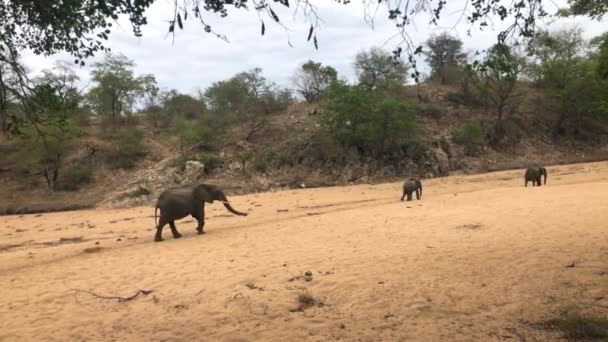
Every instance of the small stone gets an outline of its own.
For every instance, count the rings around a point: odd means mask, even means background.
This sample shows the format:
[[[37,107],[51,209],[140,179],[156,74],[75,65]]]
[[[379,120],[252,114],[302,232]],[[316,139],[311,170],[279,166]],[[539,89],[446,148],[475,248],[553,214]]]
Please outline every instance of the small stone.
[[[342,323],[340,323],[339,326],[340,329],[345,329],[345,325]]]
[[[94,243],[96,244],[94,245],[99,245],[101,243],[98,241]]]
[[[309,282],[313,280],[314,279],[310,276],[305,276],[304,279],[306,282]]]
[[[305,274],[305,276],[312,276],[312,272],[310,271],[306,271]]]
[[[119,242],[122,241],[122,240],[123,239],[119,238],[115,241]]]

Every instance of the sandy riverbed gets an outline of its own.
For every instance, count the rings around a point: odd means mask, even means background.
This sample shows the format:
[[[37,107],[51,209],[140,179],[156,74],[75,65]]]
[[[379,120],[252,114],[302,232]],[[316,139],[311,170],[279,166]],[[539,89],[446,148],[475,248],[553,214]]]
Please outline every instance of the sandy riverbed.
[[[608,162],[549,167],[548,186],[523,188],[523,170],[468,176],[456,176],[425,181],[422,201],[400,202],[401,183],[298,190],[230,197],[235,209],[250,212],[248,217],[232,216],[218,202],[207,207],[207,235],[195,235],[195,222],[188,218],[176,223],[184,238],[173,240],[167,226],[162,243],[154,243],[153,209],[148,207],[120,210],[94,210],[34,215],[0,217],[0,341],[326,341],[471,340],[488,341],[528,339],[549,340],[558,337],[554,332],[536,329],[531,322],[546,319],[565,304],[608,306]],[[298,294],[308,292],[319,304],[298,310]],[[130,297],[140,290],[153,291],[123,302],[94,296]],[[302,276],[310,270],[312,278]]]

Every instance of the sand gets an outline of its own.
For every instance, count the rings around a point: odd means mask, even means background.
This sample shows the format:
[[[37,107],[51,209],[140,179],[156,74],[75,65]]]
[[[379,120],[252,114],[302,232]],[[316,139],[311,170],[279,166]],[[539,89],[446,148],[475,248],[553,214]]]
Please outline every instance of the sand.
[[[119,210],[90,210],[47,214],[0,217],[0,341],[337,341],[442,341],[555,340],[556,332],[536,328],[534,322],[550,318],[565,305],[581,305],[587,308],[608,308],[608,162],[549,167],[548,186],[523,188],[523,170],[424,180],[422,201],[400,202],[401,183],[296,190],[228,197],[237,210],[251,212],[246,218],[229,214],[219,202],[207,206],[207,234],[197,236],[192,218],[176,222],[183,239],[173,239],[167,226],[163,242],[154,243],[153,209],[148,207]],[[316,301],[309,307],[302,307],[296,298],[303,293],[309,293]],[[110,298],[135,296],[127,301]]]

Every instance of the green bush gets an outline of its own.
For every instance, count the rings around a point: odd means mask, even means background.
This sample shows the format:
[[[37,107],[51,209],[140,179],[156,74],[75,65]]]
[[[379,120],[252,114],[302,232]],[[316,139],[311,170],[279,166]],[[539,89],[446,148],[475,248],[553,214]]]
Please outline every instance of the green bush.
[[[416,140],[419,132],[415,118],[415,105],[411,102],[391,97],[380,97],[357,86],[352,86],[336,81],[328,90],[321,120],[322,124],[340,145],[347,147],[355,146],[371,154],[383,154]]]
[[[289,164],[289,157],[286,151],[282,150],[276,150],[271,152],[270,152],[267,157],[268,160],[271,166],[275,168],[279,168]]]
[[[452,140],[456,143],[465,146],[467,154],[471,154],[473,151],[484,143],[484,134],[483,129],[478,122],[469,122],[464,124],[461,128],[457,130],[452,133]]]
[[[90,165],[75,165],[65,169],[62,173],[61,179],[58,185],[57,190],[66,191],[76,191],[80,189],[83,185],[91,183],[94,179],[93,174],[93,167]]]
[[[138,161],[147,155],[147,149],[143,142],[144,133],[134,128],[126,128],[118,131],[112,138],[114,142],[114,148],[109,154],[107,159],[110,166],[114,168],[119,168],[128,169],[134,167]]]

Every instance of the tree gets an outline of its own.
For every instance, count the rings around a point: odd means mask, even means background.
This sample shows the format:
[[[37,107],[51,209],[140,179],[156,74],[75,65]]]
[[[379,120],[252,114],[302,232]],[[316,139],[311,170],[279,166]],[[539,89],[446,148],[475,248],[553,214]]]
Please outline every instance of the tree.
[[[415,109],[414,104],[391,97],[378,96],[357,86],[351,86],[343,82],[337,81],[332,84],[328,90],[321,120],[323,125],[339,144],[345,147],[357,147],[360,151],[372,154],[379,158],[386,153],[399,148],[404,144],[413,141],[417,137],[418,129],[415,120]]]
[[[97,84],[89,91],[89,99],[98,114],[101,115],[105,122],[113,124],[117,123],[123,114],[126,114],[129,118],[133,111],[133,107],[137,99],[142,93],[142,83],[143,79],[135,78],[133,70],[135,64],[125,56],[120,54],[119,55],[107,54],[103,61],[94,64],[91,74],[93,80]],[[148,82],[152,82],[147,75],[145,79]]]
[[[268,117],[273,114],[285,109],[291,101],[291,93],[278,88],[274,83],[265,80],[259,67],[237,74],[228,80],[215,82],[204,92],[203,97],[211,113],[211,124],[223,127],[238,122],[247,126],[247,133],[244,139],[249,140],[266,125]]]
[[[293,78],[293,82],[297,89],[298,93],[302,95],[308,103],[312,103],[319,99],[322,96],[326,89],[332,82],[337,80],[337,72],[332,66],[324,66],[320,63],[312,62],[314,61],[310,60],[303,64],[296,72]]]
[[[78,79],[72,69],[60,63],[53,71],[45,70],[30,94],[22,102],[26,125],[20,136],[20,149],[18,153],[22,162],[35,165],[44,177],[48,187],[51,191],[55,190],[66,154],[77,145],[79,134],[75,124],[80,100],[80,96],[75,85]]]
[[[439,77],[441,84],[445,84],[448,80],[448,73],[466,61],[466,55],[462,50],[462,41],[457,38],[450,35],[446,32],[439,35],[434,35],[429,38],[426,43],[429,49],[426,53],[426,60],[430,65],[432,72],[431,78]]]
[[[385,92],[400,86],[404,84],[408,73],[408,68],[403,61],[399,59],[395,60],[390,53],[378,48],[372,48],[368,51],[362,51],[357,54],[355,58],[354,68],[360,85],[370,91],[376,91]]]
[[[579,101],[585,94],[575,94],[577,80],[587,74],[585,61],[588,45],[582,36],[582,30],[575,28],[552,32],[544,31],[539,32],[528,48],[528,53],[532,58],[532,71],[537,82],[545,91],[549,99],[550,108],[559,114],[553,130],[554,136],[562,133],[565,125],[570,119],[577,116],[577,111],[581,108]]]
[[[121,15],[127,15],[135,36],[142,36],[141,28],[149,22],[144,13],[156,0],[72,0],[67,3],[51,3],[34,0],[1,0],[0,8],[0,61],[7,62],[14,68],[18,68],[13,57],[19,51],[28,49],[39,55],[50,55],[65,51],[74,57],[76,63],[83,64],[84,60],[100,52],[108,52],[105,42],[111,33],[113,22]],[[274,22],[286,29],[277,12],[277,7],[301,9],[297,12],[310,24],[307,37],[318,49],[317,31],[323,20],[311,0],[258,0],[254,1],[196,0],[174,0],[173,19],[168,21],[168,33],[176,34],[177,28],[182,29],[189,19],[200,22],[205,32],[227,41],[227,36],[216,32],[206,20],[207,14],[219,14],[221,19],[240,11],[246,11],[253,8],[260,21],[262,36],[266,31],[266,22]],[[472,26],[485,27],[496,17],[512,24],[498,34],[498,43],[504,43],[510,37],[532,37],[536,28],[536,20],[547,15],[541,0],[516,0],[507,4],[494,0],[480,0],[462,4],[462,18]],[[419,76],[413,56],[423,51],[407,32],[418,15],[430,16],[429,24],[437,26],[445,13],[446,1],[433,2],[428,0],[402,1],[363,0],[365,18],[370,24],[377,18],[369,9],[376,8],[375,4],[386,6],[389,20],[395,25],[400,40],[393,52],[398,57],[405,51],[415,71],[412,75],[417,81]],[[608,9],[605,0],[568,0],[569,7],[560,11],[561,15],[587,15],[600,20]],[[334,0],[347,6],[350,1]],[[27,76],[18,72],[19,77]]]
[[[517,81],[524,64],[521,58],[513,54],[509,46],[502,44],[495,44],[487,53],[485,59],[481,62],[474,63],[470,68],[474,74],[474,83],[476,87],[489,103],[493,105],[496,112],[496,119],[494,127],[494,131],[490,134],[490,143],[493,145],[498,145],[505,135],[504,120],[505,115],[513,112],[517,109],[521,95],[517,90]]]

